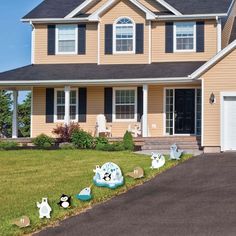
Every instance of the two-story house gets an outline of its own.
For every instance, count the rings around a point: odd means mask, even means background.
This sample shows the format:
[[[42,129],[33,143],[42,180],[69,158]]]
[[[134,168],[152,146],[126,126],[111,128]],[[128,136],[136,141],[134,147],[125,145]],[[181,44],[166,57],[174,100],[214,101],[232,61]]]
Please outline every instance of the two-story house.
[[[5,72],[0,74],[0,88],[14,91],[13,137],[17,137],[17,91],[30,89],[32,93],[31,138],[43,133],[50,135],[58,123],[75,121],[79,123],[84,130],[94,133],[97,115],[104,114],[108,123],[112,128],[112,137],[122,137],[128,128],[137,126],[141,127],[142,137],[187,136],[201,136],[201,143],[204,148],[205,152],[213,151],[236,150],[236,25],[235,20],[236,6],[234,0],[114,0],[45,0],[21,20],[30,23],[32,27],[32,65]]]

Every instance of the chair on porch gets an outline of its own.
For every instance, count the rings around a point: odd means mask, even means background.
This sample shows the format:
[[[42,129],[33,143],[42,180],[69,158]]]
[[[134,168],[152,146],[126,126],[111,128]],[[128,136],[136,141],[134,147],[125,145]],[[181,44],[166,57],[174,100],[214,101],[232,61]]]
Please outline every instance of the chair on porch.
[[[132,136],[136,138],[137,137],[141,137],[142,135],[142,126],[143,120],[141,116],[140,123],[141,124],[135,124],[133,129],[131,124],[128,125],[128,130],[132,135]]]
[[[102,134],[106,137],[112,137],[111,125],[110,128],[107,128],[106,122],[107,124],[106,118],[103,114],[99,114],[96,119],[96,129],[95,133],[96,137],[98,137]]]

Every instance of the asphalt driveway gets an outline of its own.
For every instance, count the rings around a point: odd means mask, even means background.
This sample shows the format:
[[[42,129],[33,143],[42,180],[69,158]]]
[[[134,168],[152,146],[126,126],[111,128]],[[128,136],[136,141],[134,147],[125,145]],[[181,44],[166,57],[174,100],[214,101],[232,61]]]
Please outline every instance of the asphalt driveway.
[[[147,236],[152,235],[178,235],[182,236],[201,235],[201,236],[208,235],[221,236],[236,235],[236,153],[228,153],[226,154],[204,155],[192,159],[174,168],[169,170],[143,185],[135,188],[122,195],[95,207],[80,215],[72,217],[61,222],[58,227],[45,229],[36,235],[41,236],[101,236],[110,236],[123,235],[136,236],[143,235]]]

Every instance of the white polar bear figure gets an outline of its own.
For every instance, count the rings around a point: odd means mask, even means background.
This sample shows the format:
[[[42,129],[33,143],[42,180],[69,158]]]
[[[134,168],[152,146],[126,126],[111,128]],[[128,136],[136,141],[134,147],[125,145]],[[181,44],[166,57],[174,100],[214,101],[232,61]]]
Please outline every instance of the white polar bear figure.
[[[152,153],[151,160],[152,158],[152,164],[151,169],[158,169],[165,165],[165,158],[162,154],[156,153]]]
[[[43,217],[50,218],[50,213],[52,210],[48,203],[48,202],[47,198],[42,198],[42,202],[41,203],[37,202],[37,206],[39,209],[39,218],[45,218]]]

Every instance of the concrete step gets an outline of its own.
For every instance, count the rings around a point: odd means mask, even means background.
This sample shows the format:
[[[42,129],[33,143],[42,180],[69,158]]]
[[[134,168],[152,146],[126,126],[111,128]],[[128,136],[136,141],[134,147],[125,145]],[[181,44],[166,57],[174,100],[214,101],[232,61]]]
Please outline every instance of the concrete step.
[[[164,155],[169,155],[170,153],[170,151],[168,150],[159,150],[153,149],[155,150],[144,150],[136,152],[137,154],[141,154],[146,155],[150,157],[151,157],[153,151],[155,153],[160,153]],[[201,150],[191,149],[187,149],[189,150],[185,150],[184,153],[185,154],[190,154],[196,156],[203,154],[203,151]]]
[[[170,150],[170,146],[142,146],[142,148],[140,149],[145,150]],[[200,148],[200,146],[196,146],[186,145],[184,146],[178,146],[179,149],[184,150],[190,149],[193,150],[191,149],[199,150]]]

